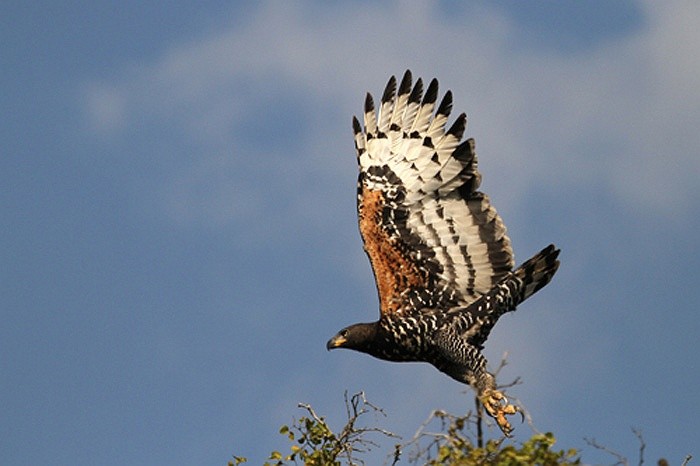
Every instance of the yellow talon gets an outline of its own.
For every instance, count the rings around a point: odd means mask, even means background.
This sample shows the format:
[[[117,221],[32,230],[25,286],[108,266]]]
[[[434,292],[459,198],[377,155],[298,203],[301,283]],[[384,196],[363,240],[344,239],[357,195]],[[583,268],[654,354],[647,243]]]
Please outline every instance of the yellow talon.
[[[509,404],[507,398],[500,392],[496,390],[488,390],[483,392],[479,398],[480,401],[490,416],[495,419],[499,427],[506,436],[509,437],[513,429],[506,417],[506,415],[512,415],[520,412],[524,420],[524,415],[515,405]]]

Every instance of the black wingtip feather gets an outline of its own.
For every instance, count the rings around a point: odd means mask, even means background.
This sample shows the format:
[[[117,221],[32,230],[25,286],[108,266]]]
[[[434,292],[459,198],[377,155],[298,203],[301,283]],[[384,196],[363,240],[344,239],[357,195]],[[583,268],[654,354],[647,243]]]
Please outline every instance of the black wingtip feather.
[[[474,159],[475,151],[475,142],[473,138],[469,138],[458,145],[453,152],[452,156],[456,159],[465,164],[469,162]]]
[[[451,90],[448,90],[444,96],[438,108],[437,113],[446,116],[446,117],[450,115],[452,108],[453,98]]]
[[[369,113],[373,111],[374,109],[374,101],[372,95],[368,92],[366,96],[364,109],[365,113]]]
[[[356,116],[353,116],[352,123],[354,134],[358,134],[362,132],[361,124],[360,123]]]
[[[438,87],[438,83],[437,79],[433,78],[430,83],[423,99],[423,104],[433,104],[437,101]]]
[[[453,124],[450,128],[447,133],[455,136],[459,140],[461,139],[464,133],[466,126],[466,113],[461,113]]]
[[[382,103],[388,102],[392,100],[396,92],[396,86],[397,82],[395,76],[391,76],[384,91],[382,98]]]
[[[412,79],[412,75],[410,71],[411,70],[407,70],[404,75],[400,84],[399,88],[398,95],[402,95],[407,94],[411,91]]]
[[[419,78],[416,82],[414,87],[409,97],[408,102],[411,103],[416,103],[420,102],[423,92],[423,83],[421,78]]]

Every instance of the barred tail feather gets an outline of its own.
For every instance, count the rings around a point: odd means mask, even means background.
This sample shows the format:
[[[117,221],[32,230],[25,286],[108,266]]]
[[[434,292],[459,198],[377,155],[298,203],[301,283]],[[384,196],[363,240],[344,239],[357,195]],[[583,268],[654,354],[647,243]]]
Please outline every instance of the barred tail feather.
[[[520,302],[525,300],[550,282],[557,270],[560,264],[557,258],[561,251],[551,244],[531,258],[514,271],[514,275],[522,281],[520,292]]]

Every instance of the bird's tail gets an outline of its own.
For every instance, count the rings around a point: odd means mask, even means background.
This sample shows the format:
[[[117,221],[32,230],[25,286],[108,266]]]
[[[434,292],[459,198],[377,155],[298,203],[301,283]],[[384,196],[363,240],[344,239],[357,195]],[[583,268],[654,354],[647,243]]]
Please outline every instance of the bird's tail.
[[[549,245],[515,270],[509,273],[502,279],[486,294],[467,306],[456,308],[449,313],[453,314],[462,315],[467,323],[464,327],[471,343],[478,346],[483,344],[487,339],[491,329],[503,314],[515,310],[517,306],[551,281],[559,266],[558,256],[561,251],[553,245]]]
[[[522,284],[520,290],[520,302],[522,302],[550,282],[552,278],[558,269],[560,263],[557,258],[560,252],[552,243],[544,249],[524,263],[512,273],[521,280]]]

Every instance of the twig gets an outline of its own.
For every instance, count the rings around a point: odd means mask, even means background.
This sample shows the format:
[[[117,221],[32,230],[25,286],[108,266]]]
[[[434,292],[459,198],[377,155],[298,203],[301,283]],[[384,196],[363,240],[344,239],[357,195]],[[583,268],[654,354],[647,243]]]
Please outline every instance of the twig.
[[[358,460],[354,456],[355,452],[363,453],[370,450],[374,447],[380,447],[378,443],[370,439],[366,438],[365,434],[370,433],[379,433],[385,436],[393,438],[401,438],[388,430],[376,427],[358,427],[355,425],[359,417],[372,411],[376,413],[385,414],[382,410],[369,402],[366,398],[364,392],[360,392],[349,398],[347,392],[345,392],[346,411],[348,420],[340,433],[335,436],[335,445],[334,447],[335,457],[343,456],[347,457],[348,465],[355,465],[357,460],[360,464],[364,464],[363,460]],[[316,414],[316,413],[310,405],[305,403],[299,403],[298,406],[306,410],[316,423],[322,425],[330,431],[324,419]]]
[[[518,376],[511,382],[507,384],[500,384],[496,387],[500,390],[500,389],[509,388],[518,385],[522,384],[522,379]]]
[[[500,359],[499,365],[496,369],[493,374],[494,376],[498,376],[498,375],[502,369],[506,367],[508,363],[507,362],[508,353],[509,352],[505,351],[502,356],[501,361]]]
[[[431,459],[440,456],[442,447],[452,450],[474,449],[475,441],[475,428],[478,428],[478,418],[475,413],[470,411],[464,416],[456,416],[441,410],[434,410],[421,425],[412,438],[400,447],[412,447],[408,460],[412,464],[428,464]],[[440,422],[439,432],[431,432],[426,429],[435,421]]]
[[[435,410],[430,413],[427,419],[423,422],[409,442],[408,442],[403,446],[415,445],[415,451],[409,456],[409,460],[413,461],[429,453],[433,446],[438,445],[441,440],[448,440],[449,438],[446,434],[440,433],[426,432],[425,430],[430,423],[436,418],[440,418],[443,430],[445,426],[444,418],[447,414],[440,410]],[[427,437],[433,438],[425,448],[421,449],[419,443],[421,439]]]
[[[498,366],[493,373],[494,377],[497,378],[503,368],[504,369],[508,364],[507,360],[508,356],[508,352],[506,350],[503,354]],[[521,378],[518,376],[512,382],[508,384],[498,385],[497,389],[509,388],[513,386],[521,384],[522,382]]]
[[[643,439],[643,437],[640,431],[634,428],[632,428],[632,432],[636,435],[640,443],[639,456],[639,461],[638,466],[642,466],[644,462],[644,452],[646,445]]]
[[[477,419],[477,445],[479,448],[483,448],[483,428],[482,424],[483,420],[483,407],[481,402],[476,395],[475,400]]]
[[[584,438],[584,441],[589,445],[595,448],[605,452],[617,458],[618,462],[614,465],[621,465],[628,466],[629,464],[627,458],[622,455],[599,444],[593,439]]]
[[[693,458],[692,455],[688,454],[685,458],[681,466],[687,466],[687,465],[691,460]]]

